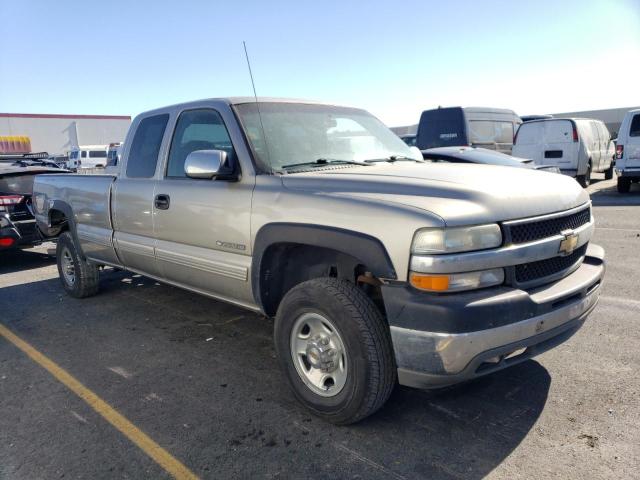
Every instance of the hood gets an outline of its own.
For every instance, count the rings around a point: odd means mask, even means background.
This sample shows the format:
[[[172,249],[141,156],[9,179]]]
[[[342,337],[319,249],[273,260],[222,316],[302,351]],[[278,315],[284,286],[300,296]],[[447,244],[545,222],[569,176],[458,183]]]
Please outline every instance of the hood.
[[[338,167],[325,170],[292,174],[281,177],[285,188],[306,190],[325,195],[375,199],[420,209],[438,215],[448,226],[488,223],[528,217],[566,210],[589,202],[589,196],[574,179],[563,175],[529,169],[489,165],[438,163],[383,162],[365,166]]]

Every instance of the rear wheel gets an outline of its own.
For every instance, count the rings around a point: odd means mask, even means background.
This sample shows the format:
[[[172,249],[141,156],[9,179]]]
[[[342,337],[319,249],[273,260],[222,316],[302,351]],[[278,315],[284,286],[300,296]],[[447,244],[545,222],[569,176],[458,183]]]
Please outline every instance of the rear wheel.
[[[67,230],[59,236],[57,243],[56,253],[57,259],[57,264],[60,280],[66,292],[70,295],[77,298],[82,298],[94,295],[97,293],[99,285],[99,271],[98,266],[89,262],[81,258],[72,236]]]
[[[617,189],[619,193],[627,193],[630,191],[631,179],[628,177],[618,177],[617,182]]]
[[[612,161],[609,168],[606,171],[605,169],[604,176],[605,180],[609,180],[613,178],[614,173],[614,169],[615,163]]]
[[[377,308],[361,289],[346,281],[333,278],[318,278],[301,283],[289,291],[283,299],[278,309],[275,326],[275,341],[279,362],[295,395],[308,409],[321,418],[336,424],[347,424],[359,421],[378,410],[387,400],[395,384],[396,372],[388,326]]]
[[[589,161],[587,165],[587,169],[585,175],[581,175],[577,176],[577,180],[579,184],[585,188],[589,186],[591,181],[591,177],[592,169],[591,161]]]

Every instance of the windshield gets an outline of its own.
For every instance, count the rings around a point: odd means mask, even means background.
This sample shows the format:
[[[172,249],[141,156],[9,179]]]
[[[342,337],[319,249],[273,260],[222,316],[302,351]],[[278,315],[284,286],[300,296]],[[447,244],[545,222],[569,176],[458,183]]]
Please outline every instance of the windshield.
[[[360,161],[387,158],[393,156],[415,158],[414,154],[405,143],[377,119],[365,111],[351,108],[321,105],[288,103],[260,102],[259,107],[266,138],[266,146],[256,103],[239,104],[236,108],[258,162],[264,170],[284,171],[283,166],[313,163],[321,159],[331,161]]]

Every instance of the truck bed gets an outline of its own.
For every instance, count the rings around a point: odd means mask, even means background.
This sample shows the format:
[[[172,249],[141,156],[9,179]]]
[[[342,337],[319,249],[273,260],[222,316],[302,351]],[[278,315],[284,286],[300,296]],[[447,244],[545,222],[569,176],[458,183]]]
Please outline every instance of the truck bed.
[[[84,253],[88,256],[93,256],[94,250],[105,250],[100,252],[101,257],[117,259],[113,245],[113,230],[110,201],[111,191],[115,176],[106,174],[98,175],[72,174],[68,175],[38,175],[34,183],[34,213],[39,226],[45,235],[53,233],[52,222],[59,211],[68,216],[67,221],[74,223],[78,239],[82,246]]]

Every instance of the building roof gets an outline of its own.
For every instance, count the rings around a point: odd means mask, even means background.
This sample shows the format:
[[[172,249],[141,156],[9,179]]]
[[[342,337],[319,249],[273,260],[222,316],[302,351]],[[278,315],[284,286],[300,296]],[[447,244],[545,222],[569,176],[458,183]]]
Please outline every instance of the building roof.
[[[109,115],[84,115],[62,114],[43,114],[21,113],[0,113],[0,118],[19,118],[60,119],[97,119],[120,120],[131,120],[131,116]]]

